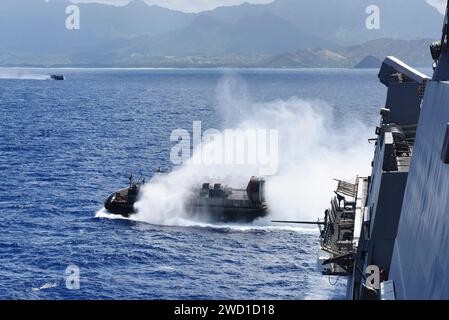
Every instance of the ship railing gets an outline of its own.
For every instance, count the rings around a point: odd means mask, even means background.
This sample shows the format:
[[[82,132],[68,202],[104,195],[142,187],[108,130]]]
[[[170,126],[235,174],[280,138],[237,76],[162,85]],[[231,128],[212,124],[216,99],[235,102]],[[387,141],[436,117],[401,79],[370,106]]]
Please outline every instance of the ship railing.
[[[353,198],[355,198],[357,193],[357,183],[351,183],[346,181],[335,179],[334,180],[338,182],[336,193],[339,194]]]
[[[336,199],[337,198],[333,198],[331,201],[331,209],[330,213],[331,213],[330,217],[332,217],[331,222],[335,222],[336,216],[336,212],[340,210],[340,208]]]
[[[427,83],[429,79],[424,79],[422,83],[420,85],[418,89],[418,93],[420,101],[421,99],[422,101],[424,97],[427,84]]]
[[[340,255],[343,253],[336,248],[327,244],[322,244],[321,249],[322,250],[332,254],[336,256]]]
[[[335,255],[340,255],[349,253],[354,251],[353,242],[354,225],[355,221],[355,216],[354,212],[355,210],[352,206],[349,210],[339,208],[335,197],[331,202],[331,209],[328,209],[327,212],[324,226],[321,232],[321,249]]]

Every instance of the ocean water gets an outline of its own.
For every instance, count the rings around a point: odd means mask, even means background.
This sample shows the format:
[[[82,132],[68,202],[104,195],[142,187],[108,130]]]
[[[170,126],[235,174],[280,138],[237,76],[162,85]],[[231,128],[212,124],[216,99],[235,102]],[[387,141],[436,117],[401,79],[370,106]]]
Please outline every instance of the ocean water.
[[[108,194],[126,185],[128,173],[150,177],[158,166],[170,167],[171,131],[178,128],[191,129],[193,120],[202,120],[203,127],[224,128],[223,112],[218,111],[225,79],[233,79],[234,103],[238,105],[241,94],[265,107],[264,102],[288,101],[294,98],[328,104],[336,130],[350,126],[356,119],[370,128],[376,124],[379,108],[385,99],[385,89],[378,82],[375,70],[188,70],[0,69],[0,299],[344,299],[346,278],[331,278],[322,275],[317,268],[318,230],[292,226],[278,226],[266,222],[247,225],[215,225],[194,221],[181,225],[158,225],[97,214]],[[80,288],[74,290],[66,287],[66,267],[76,264],[80,273]],[[48,81],[48,74],[64,73],[66,81]],[[312,160],[320,154],[303,154]],[[327,203],[317,205],[324,210]]]

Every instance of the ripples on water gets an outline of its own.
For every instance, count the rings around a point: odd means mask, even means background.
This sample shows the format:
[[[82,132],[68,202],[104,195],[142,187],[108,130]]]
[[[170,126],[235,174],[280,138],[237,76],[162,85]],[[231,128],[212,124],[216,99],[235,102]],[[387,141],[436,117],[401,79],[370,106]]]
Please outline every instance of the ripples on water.
[[[313,230],[278,227],[191,224],[187,226],[156,226],[134,221],[95,216],[107,194],[126,184],[126,175],[131,172],[148,176],[161,164],[167,165],[171,145],[168,137],[174,128],[191,128],[193,120],[202,119],[204,127],[220,127],[220,120],[213,107],[217,103],[215,89],[224,72],[216,70],[63,70],[67,81],[41,81],[51,70],[22,70],[20,76],[0,76],[0,111],[1,115],[0,148],[0,297],[8,299],[301,299],[339,299],[345,296],[345,280],[341,277],[333,287],[316,269],[318,232]],[[242,71],[236,71],[247,85],[252,96],[261,102],[289,98],[293,96],[326,100],[338,111],[336,119],[344,121],[354,112],[367,123],[372,123],[383,96],[383,88],[378,85],[374,71],[313,70],[307,71]],[[79,266],[81,273],[81,289],[76,291],[65,289],[64,269],[71,264]]]

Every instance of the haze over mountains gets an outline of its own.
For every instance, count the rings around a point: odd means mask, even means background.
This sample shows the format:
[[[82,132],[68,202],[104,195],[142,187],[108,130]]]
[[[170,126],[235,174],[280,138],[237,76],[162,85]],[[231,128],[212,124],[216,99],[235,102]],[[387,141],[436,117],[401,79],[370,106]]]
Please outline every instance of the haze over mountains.
[[[81,14],[81,29],[69,31],[65,28],[66,7],[72,3],[66,0],[57,0],[46,2],[42,0],[1,0],[0,5],[0,65],[72,65],[95,66],[264,66],[278,67],[319,66],[352,66],[369,54],[382,58],[389,53],[415,60],[409,63],[429,65],[427,44],[430,40],[440,38],[442,15],[423,0],[280,0],[264,5],[246,4],[221,8],[196,14],[186,13],[149,5],[139,0],[131,1],[128,5],[120,7],[100,4],[78,4]],[[380,30],[368,30],[365,26],[366,8],[374,3],[380,10]],[[412,54],[407,50],[416,50]]]

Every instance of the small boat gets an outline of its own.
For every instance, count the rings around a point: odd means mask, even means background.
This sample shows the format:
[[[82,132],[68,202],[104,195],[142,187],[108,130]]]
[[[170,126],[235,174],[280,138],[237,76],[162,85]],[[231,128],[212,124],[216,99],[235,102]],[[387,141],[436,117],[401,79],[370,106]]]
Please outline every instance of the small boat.
[[[65,79],[63,75],[59,74],[52,74],[54,75],[50,75],[50,78],[53,80],[61,81]]]
[[[193,194],[184,204],[186,209],[189,214],[209,221],[220,222],[250,222],[267,215],[268,209],[264,196],[264,188],[265,180],[261,178],[251,177],[250,181],[245,189],[230,188],[219,183],[212,184],[203,182],[202,186],[194,190]],[[145,183],[144,181],[138,183],[133,181],[131,176],[129,188],[122,189],[110,195],[105,201],[105,207],[107,211],[111,213],[128,217],[136,213],[134,206],[138,199],[140,190]]]

